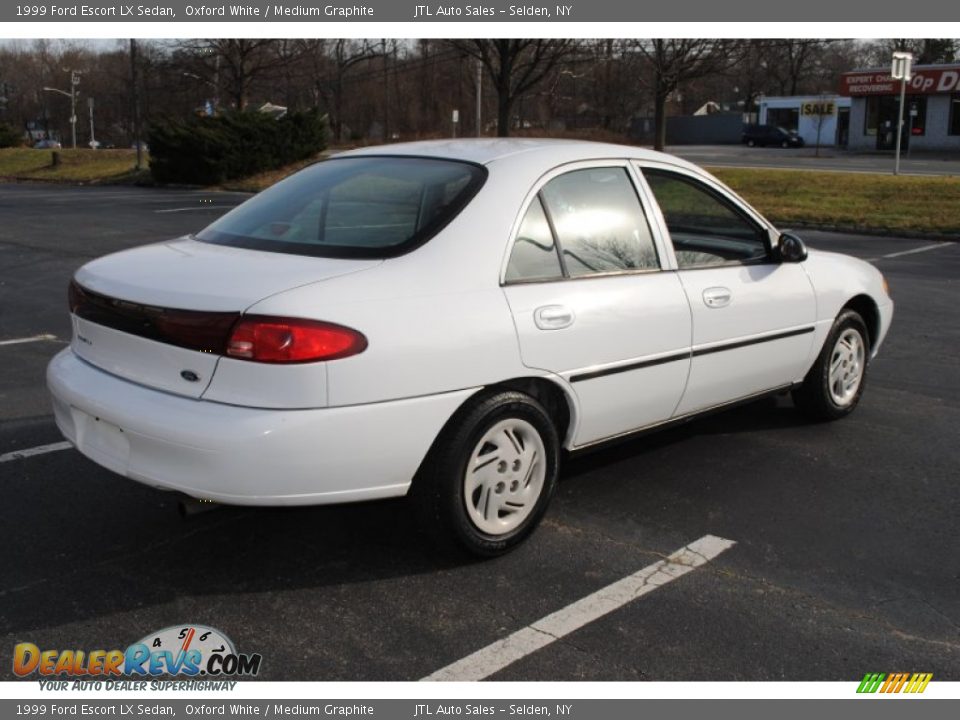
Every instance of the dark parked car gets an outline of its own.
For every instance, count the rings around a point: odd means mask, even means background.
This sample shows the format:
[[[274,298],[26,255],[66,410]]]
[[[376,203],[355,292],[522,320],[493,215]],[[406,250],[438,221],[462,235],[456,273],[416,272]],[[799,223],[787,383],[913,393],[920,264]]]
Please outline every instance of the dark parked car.
[[[58,141],[50,139],[44,139],[35,143],[33,146],[36,149],[61,149],[61,143]]]
[[[804,140],[794,131],[790,131],[778,126],[762,124],[745,126],[742,136],[742,142],[750,147],[774,145],[785,148],[794,147],[804,147]]]

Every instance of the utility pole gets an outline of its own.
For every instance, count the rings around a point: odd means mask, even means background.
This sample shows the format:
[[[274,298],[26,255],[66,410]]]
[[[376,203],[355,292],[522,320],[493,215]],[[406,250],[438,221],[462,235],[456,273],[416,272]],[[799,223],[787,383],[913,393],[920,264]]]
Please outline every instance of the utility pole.
[[[80,81],[80,72],[73,70],[69,70],[71,77],[70,91],[71,103],[71,115],[70,120],[72,131],[72,148],[76,150],[77,144],[77,134],[76,127],[77,123],[76,104],[76,89]]]
[[[215,57],[215,66],[213,82],[214,92],[213,104],[214,106],[214,114],[219,116],[220,94],[220,77],[221,55],[218,53]]]
[[[94,98],[89,96],[88,100],[90,133],[90,140],[89,145],[92,149],[96,149],[97,145],[96,144],[94,128]]]
[[[136,149],[136,170],[142,169],[142,143],[140,137],[140,121],[136,57],[137,47],[135,39],[130,39],[131,81],[132,115],[133,131]]]
[[[389,101],[389,85],[388,62],[387,43],[386,39],[381,39],[381,47],[383,58],[383,91],[384,113],[384,142],[390,142],[390,124]]]
[[[478,58],[476,65],[476,99],[475,103],[476,125],[476,136],[481,138],[482,134],[482,76],[483,68],[482,63]]]

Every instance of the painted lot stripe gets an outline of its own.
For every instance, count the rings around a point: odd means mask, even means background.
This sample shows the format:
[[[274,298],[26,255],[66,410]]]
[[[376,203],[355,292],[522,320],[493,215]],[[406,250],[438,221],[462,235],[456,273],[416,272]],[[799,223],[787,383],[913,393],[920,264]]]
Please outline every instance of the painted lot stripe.
[[[483,679],[538,650],[644,595],[655,590],[705,564],[734,545],[734,541],[710,535],[706,535],[672,554],[665,559],[644,568],[634,574],[613,583],[531,624],[507,637],[492,644],[425,677],[421,681],[475,681]]]
[[[200,206],[182,207],[177,208],[161,209],[154,210],[155,213],[172,213],[192,211],[202,211],[228,209],[234,207],[234,205],[204,205]]]
[[[0,455],[0,463],[12,461],[53,452],[65,450],[74,446],[71,443],[63,440],[62,442],[54,443],[21,450],[15,451]]]
[[[29,337],[4,340],[0,340],[0,346],[14,345],[28,343],[46,341],[57,341],[57,336],[50,334],[41,334],[39,335]]]
[[[946,242],[937,243],[908,250],[886,254],[875,258],[871,258],[871,261],[883,259],[887,259],[926,252],[954,245],[952,243]]]

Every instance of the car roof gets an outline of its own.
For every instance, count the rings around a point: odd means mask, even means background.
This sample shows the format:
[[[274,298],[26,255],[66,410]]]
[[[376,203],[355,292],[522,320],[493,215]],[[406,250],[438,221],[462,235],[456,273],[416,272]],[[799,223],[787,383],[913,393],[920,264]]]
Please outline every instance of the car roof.
[[[584,160],[615,159],[629,158],[644,161],[664,162],[699,171],[697,166],[674,156],[635,146],[566,139],[520,138],[476,138],[421,141],[374,146],[338,153],[336,157],[402,155],[462,160],[484,165],[506,160],[519,160],[525,163],[541,164],[545,169],[567,163]]]

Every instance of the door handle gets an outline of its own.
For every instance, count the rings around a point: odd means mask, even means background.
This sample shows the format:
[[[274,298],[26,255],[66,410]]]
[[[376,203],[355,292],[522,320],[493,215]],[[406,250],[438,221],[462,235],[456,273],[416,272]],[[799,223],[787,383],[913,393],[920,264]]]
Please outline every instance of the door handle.
[[[549,330],[562,329],[568,327],[573,324],[575,317],[573,311],[561,305],[550,305],[537,308],[534,312],[534,321],[536,326],[542,330]]]
[[[727,306],[731,302],[732,294],[730,288],[720,287],[712,287],[704,290],[702,295],[704,303],[711,308],[719,308]]]

